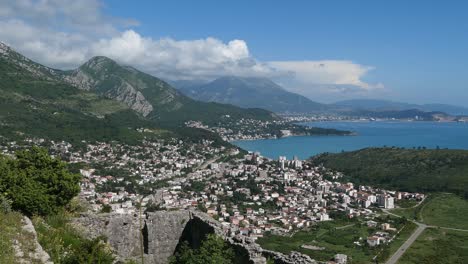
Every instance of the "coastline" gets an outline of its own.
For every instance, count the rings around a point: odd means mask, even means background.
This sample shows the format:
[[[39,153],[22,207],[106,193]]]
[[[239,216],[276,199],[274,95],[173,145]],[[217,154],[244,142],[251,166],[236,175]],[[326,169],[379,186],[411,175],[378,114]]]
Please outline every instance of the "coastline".
[[[444,148],[453,149],[468,149],[468,123],[456,122],[418,121],[419,122],[389,120],[381,121],[334,121],[302,122],[297,125],[318,126],[324,128],[337,128],[335,129],[354,131],[348,135],[353,137],[330,135],[294,135],[278,138],[246,139],[240,139],[229,142],[245,150],[252,151],[257,151],[268,157],[286,156],[290,157],[295,156],[306,158],[323,152],[337,153],[344,151],[352,151],[365,148],[374,147],[392,147],[413,148],[424,147],[430,149]],[[272,139],[282,139],[280,140],[270,140]]]

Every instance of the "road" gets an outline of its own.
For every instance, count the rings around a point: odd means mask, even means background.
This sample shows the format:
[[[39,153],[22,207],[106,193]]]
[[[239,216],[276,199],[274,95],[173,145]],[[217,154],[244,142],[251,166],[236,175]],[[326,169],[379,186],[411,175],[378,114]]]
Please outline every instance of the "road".
[[[356,225],[354,224],[349,224],[349,225],[338,227],[336,227],[336,230],[339,230],[347,228]]]
[[[396,264],[399,259],[414,242],[419,236],[427,227],[427,225],[415,222],[418,226],[414,233],[402,244],[402,245],[391,257],[386,263],[387,264]]]
[[[410,220],[418,226],[416,230],[413,233],[402,245],[388,260],[385,264],[396,264],[401,256],[405,253],[407,249],[411,246],[422,233],[426,228],[440,228],[444,229],[457,231],[468,232],[468,230],[446,227],[442,227],[430,225],[427,225],[420,222],[414,220]],[[384,212],[391,215],[398,217],[402,217],[398,215],[391,212],[387,209],[383,209]],[[425,203],[421,209],[420,214],[421,221],[423,221],[422,214],[423,213],[421,213],[424,208],[426,204]],[[421,205],[424,200],[423,200],[415,206],[413,207],[419,206]]]

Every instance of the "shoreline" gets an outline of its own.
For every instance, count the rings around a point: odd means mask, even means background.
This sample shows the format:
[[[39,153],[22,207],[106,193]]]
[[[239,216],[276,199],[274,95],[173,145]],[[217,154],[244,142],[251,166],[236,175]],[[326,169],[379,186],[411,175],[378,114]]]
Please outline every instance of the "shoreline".
[[[264,140],[268,140],[277,139],[277,140],[294,137],[324,137],[337,136],[341,137],[350,136],[356,136],[360,135],[356,132],[352,132],[351,130],[351,133],[345,134],[303,134],[291,135],[280,137],[271,137],[257,138],[243,139],[227,140],[227,142],[232,143],[238,141],[249,141]]]

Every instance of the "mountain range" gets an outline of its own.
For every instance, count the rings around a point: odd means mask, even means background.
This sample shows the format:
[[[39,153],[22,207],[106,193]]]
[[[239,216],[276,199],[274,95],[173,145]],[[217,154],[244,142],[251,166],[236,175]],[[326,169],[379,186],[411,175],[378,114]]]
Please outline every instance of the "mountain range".
[[[280,113],[309,113],[326,111],[329,107],[326,105],[315,102],[301,95],[287,91],[282,87],[269,79],[264,78],[225,76],[214,80],[210,82],[201,84],[196,82],[191,85],[190,82],[175,82],[174,84],[181,92],[194,99],[209,102],[216,102],[220,103],[231,104],[242,107],[257,107]]]
[[[128,66],[123,66],[106,57],[94,57],[75,70],[63,71],[50,68],[35,62],[18,53],[0,41],[0,131],[3,136],[13,136],[26,133],[37,136],[45,136],[57,139],[66,134],[67,138],[84,139],[134,139],[138,127],[164,128],[177,127],[189,120],[198,120],[206,123],[215,122],[225,115],[234,120],[245,118],[272,120],[278,118],[274,113],[261,109],[246,109],[231,105],[196,101],[184,95],[167,83],[155,77]]]
[[[210,82],[194,81],[172,81],[173,85],[183,93],[188,96],[194,99],[209,102],[227,103],[243,107],[257,107],[269,110],[278,113],[330,113],[346,115],[360,115],[374,117],[383,117],[408,118],[416,115],[430,118],[431,115],[442,115],[447,114],[455,116],[460,115],[468,115],[468,108],[444,104],[412,104],[385,100],[367,99],[357,99],[341,101],[330,104],[319,103],[301,95],[288,91],[276,83],[266,78],[250,78],[230,76],[224,76],[216,79]]]

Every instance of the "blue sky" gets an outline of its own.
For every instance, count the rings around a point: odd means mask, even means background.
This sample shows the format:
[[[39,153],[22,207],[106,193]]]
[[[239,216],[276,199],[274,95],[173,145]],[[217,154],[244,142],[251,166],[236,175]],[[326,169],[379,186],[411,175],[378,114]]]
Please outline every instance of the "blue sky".
[[[38,29],[36,17],[22,14],[15,5],[15,14],[2,15],[0,4],[0,21],[13,28],[13,20],[20,21],[36,30],[42,30],[51,34],[57,39],[65,32],[82,44],[78,47],[60,40],[61,45],[53,44],[59,51],[38,52],[39,48],[33,49],[18,40],[0,29],[0,40],[10,44],[26,54],[44,63],[61,68],[72,67],[94,55],[107,55],[123,63],[131,64],[143,70],[166,79],[210,79],[224,75],[256,76],[272,78],[289,90],[303,94],[318,101],[330,101],[353,98],[380,98],[419,103],[449,103],[468,106],[468,5],[466,1],[259,1],[122,1],[111,1],[83,0],[81,5],[77,4],[75,13],[85,15],[91,13],[85,22],[74,19],[65,19],[66,23],[59,23],[68,15],[66,5],[54,4],[46,7],[58,10],[53,13],[56,19],[44,22]],[[47,44],[48,39],[38,40]],[[40,54],[50,54],[47,58]],[[27,0],[33,5],[35,1]]]

